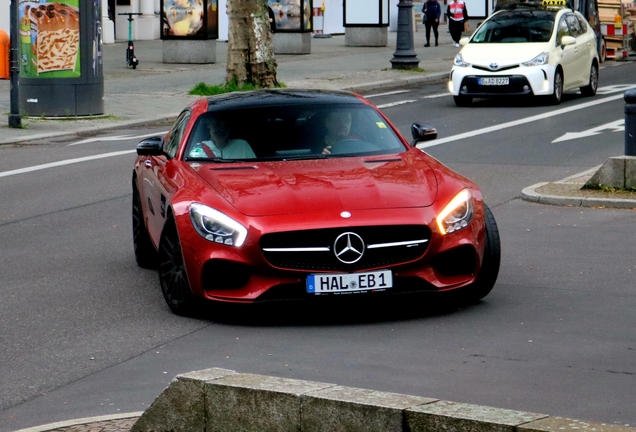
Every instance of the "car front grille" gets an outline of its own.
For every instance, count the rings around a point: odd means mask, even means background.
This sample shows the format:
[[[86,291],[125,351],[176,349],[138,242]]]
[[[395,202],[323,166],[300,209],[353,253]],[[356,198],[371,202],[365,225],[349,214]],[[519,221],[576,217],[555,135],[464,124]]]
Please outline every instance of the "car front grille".
[[[400,225],[393,226],[350,227],[297,231],[267,234],[261,238],[260,246],[265,259],[273,266],[284,269],[318,271],[353,271],[370,268],[376,268],[415,260],[421,257],[427,249],[431,234],[430,228],[423,225]],[[341,254],[342,262],[335,254],[346,249],[347,241],[352,242],[353,252]],[[360,240],[364,243],[363,247],[354,243]],[[362,256],[358,258],[357,252],[362,252]]]
[[[462,81],[460,88],[460,94],[469,96],[474,95],[503,95],[507,94],[512,95],[521,95],[532,94],[531,87],[526,77],[518,75],[512,75],[507,77],[509,78],[509,85],[479,85],[478,80],[482,76],[466,76]],[[523,87],[527,85],[527,89]],[[498,75],[497,77],[503,77]],[[489,78],[494,76],[488,76]]]

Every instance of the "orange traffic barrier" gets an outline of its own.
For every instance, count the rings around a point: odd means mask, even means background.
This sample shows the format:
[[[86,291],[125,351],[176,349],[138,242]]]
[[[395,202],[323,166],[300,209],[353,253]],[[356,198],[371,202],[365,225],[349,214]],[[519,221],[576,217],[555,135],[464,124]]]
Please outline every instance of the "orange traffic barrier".
[[[0,29],[0,79],[10,79],[9,69],[9,65],[10,59],[9,60],[10,44],[10,38],[7,33]]]

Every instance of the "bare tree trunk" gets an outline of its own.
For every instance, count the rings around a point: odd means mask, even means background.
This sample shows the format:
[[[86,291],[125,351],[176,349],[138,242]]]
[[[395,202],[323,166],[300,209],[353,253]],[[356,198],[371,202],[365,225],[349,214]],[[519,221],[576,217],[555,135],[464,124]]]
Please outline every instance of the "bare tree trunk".
[[[274,53],[267,5],[267,0],[227,0],[227,10],[229,21],[227,72],[227,82],[235,79],[238,84],[250,83],[263,88],[269,88],[277,86],[276,72],[277,64]]]

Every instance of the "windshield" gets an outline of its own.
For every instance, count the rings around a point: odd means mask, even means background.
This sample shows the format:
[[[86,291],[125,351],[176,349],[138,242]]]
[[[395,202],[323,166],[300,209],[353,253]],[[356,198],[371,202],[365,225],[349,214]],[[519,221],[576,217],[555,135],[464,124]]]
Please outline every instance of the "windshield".
[[[302,159],[383,154],[402,152],[405,148],[402,142],[376,110],[368,106],[358,104],[352,105],[334,105],[324,106],[323,105],[295,105],[273,106],[226,111],[218,111],[205,113],[197,119],[187,143],[184,159],[190,161],[201,161],[228,162],[248,160],[279,160]]]
[[[555,13],[548,11],[515,11],[498,13],[484,23],[476,32],[469,43],[527,43],[548,42],[551,37],[554,25]]]

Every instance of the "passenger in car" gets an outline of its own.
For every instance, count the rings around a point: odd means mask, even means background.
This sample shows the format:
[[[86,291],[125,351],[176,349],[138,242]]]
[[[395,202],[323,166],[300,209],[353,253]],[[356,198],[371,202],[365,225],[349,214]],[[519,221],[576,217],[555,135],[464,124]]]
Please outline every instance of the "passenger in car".
[[[235,159],[252,159],[257,157],[248,142],[242,139],[229,139],[230,133],[230,129],[229,124],[226,120],[218,118],[209,118],[202,121],[209,131],[210,140],[201,141],[203,145],[203,150],[207,156],[212,158]]]

